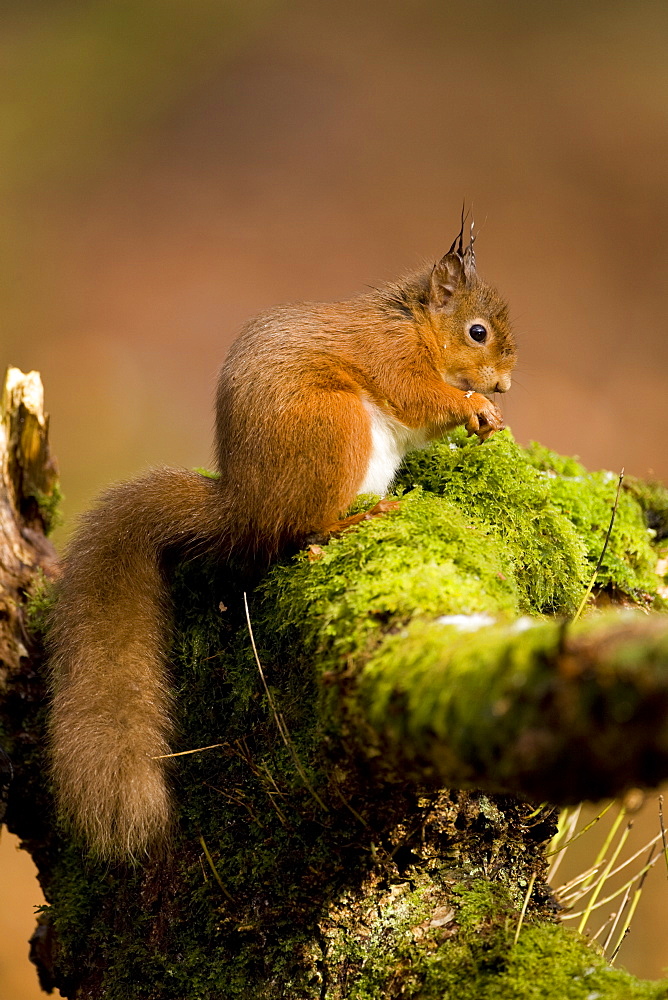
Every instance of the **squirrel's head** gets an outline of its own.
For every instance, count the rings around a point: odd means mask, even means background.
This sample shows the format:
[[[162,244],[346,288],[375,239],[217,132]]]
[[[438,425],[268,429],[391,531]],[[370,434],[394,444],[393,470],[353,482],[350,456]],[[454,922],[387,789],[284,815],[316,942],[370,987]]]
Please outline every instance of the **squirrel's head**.
[[[443,352],[443,375],[446,382],[464,390],[473,390],[481,393],[506,392],[511,386],[511,373],[516,363],[516,348],[509,320],[507,305],[497,292],[478,277],[475,263],[473,226],[471,226],[471,238],[467,247],[463,249],[462,230],[443,258],[434,265],[430,275],[427,308],[432,327]]]

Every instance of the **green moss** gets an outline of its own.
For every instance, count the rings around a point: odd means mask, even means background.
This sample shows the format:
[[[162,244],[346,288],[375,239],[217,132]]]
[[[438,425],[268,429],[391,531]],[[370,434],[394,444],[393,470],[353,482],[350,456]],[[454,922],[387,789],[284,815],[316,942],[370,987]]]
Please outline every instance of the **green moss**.
[[[178,730],[174,752],[221,745],[173,760],[172,777],[181,812],[173,855],[149,866],[106,866],[91,861],[65,831],[52,846],[52,882],[47,888],[58,938],[61,982],[83,979],[116,1000],[247,1000],[378,999],[391,996],[468,1000],[483,996],[585,998],[598,988],[604,997],[664,997],[663,989],[605,971],[605,964],[580,939],[546,922],[548,910],[530,912],[516,948],[511,945],[529,871],[540,862],[540,836],[522,824],[522,804],[485,795],[426,790],[396,773],[385,784],[341,737],[341,705],[359,673],[381,680],[377,711],[409,742],[420,729],[455,740],[464,753],[476,753],[471,734],[485,711],[491,761],[504,741],[503,720],[493,709],[520,689],[538,636],[558,642],[558,628],[539,624],[514,658],[498,656],[519,611],[570,610],[579,600],[606,527],[615,485],[537,447],[521,450],[506,432],[482,446],[458,434],[409,459],[402,474],[400,511],[369,520],[323,547],[321,559],[301,553],[274,566],[256,586],[238,568],[193,561],[174,572],[175,635],[172,656]],[[623,589],[644,587],[649,555],[639,505],[629,496],[605,568],[606,579]],[[461,636],[438,617],[486,612],[500,621],[464,657],[443,659],[444,635],[457,647]],[[433,669],[456,673],[467,704],[454,718],[451,685],[434,683]],[[271,702],[252,652],[241,594],[249,590],[250,618]],[[37,593],[31,606],[32,623],[42,629],[49,595]],[[473,877],[487,869],[490,857],[497,859],[489,878]],[[455,918],[432,921],[451,907]],[[203,837],[216,873],[203,854]]]
[[[598,588],[610,586],[642,602],[644,593],[655,590],[657,581],[654,571],[656,559],[642,511],[632,495],[621,491],[610,538],[597,575]],[[571,520],[582,538],[588,540],[588,558],[592,573],[598,563],[609,524],[617,486],[617,477],[609,473],[599,472],[571,480],[564,478],[555,480],[552,487],[553,500]]]
[[[668,489],[661,483],[654,481],[644,481],[634,477],[630,476],[625,478],[624,483],[625,488],[639,503],[645,515],[648,527],[654,535],[656,542],[668,538]]]
[[[216,471],[209,469],[205,467],[197,467],[192,471],[196,472],[206,478],[213,479],[220,479],[220,473]]]
[[[581,465],[577,457],[563,456],[532,440],[525,450],[527,461],[539,471],[555,476],[573,478],[585,475],[587,470]]]
[[[318,651],[320,664],[325,668],[353,651],[359,651],[378,640],[379,628],[389,631],[421,617],[476,612],[512,617],[518,610],[518,595],[512,563],[495,534],[472,513],[418,488],[402,498],[400,511],[370,520],[327,544],[321,559],[311,563],[306,553],[271,570],[262,586],[265,630],[282,642],[287,634],[299,634],[299,642],[307,652]]]
[[[524,688],[541,692],[543,675],[550,676],[549,655],[560,642],[559,628],[548,622],[519,633],[513,626],[488,627],[472,633],[431,622],[418,621],[398,634],[388,636],[369,661],[361,677],[361,702],[373,727],[379,731],[392,731],[394,742],[424,749],[435,740],[448,745],[455,758],[480,765],[481,754],[488,758],[490,772],[502,780],[496,769],[504,745],[511,744],[523,727],[524,714],[533,719],[536,707],[529,701],[521,701],[517,695]],[[512,714],[501,711],[501,707],[512,703],[509,698],[519,703]]]
[[[53,584],[47,580],[40,569],[33,579],[31,590],[27,597],[24,614],[27,629],[36,637],[42,639],[46,636],[49,618],[53,605],[54,597]]]
[[[577,606],[587,580],[586,545],[571,522],[553,500],[549,479],[529,461],[526,452],[517,445],[507,430],[482,444],[459,430],[428,449],[408,456],[400,475],[400,486],[418,484],[455,504],[461,511],[473,516],[488,526],[504,546],[513,565],[523,611],[569,613]]]
[[[602,955],[577,934],[558,926],[539,922],[529,913],[514,944],[521,903],[502,886],[479,878],[450,886],[443,884],[448,902],[434,908],[434,883],[422,877],[413,891],[400,891],[381,911],[364,938],[351,940],[342,935],[332,944],[336,959],[345,957],[356,970],[346,992],[332,994],[352,1000],[375,1000],[396,995],[423,1000],[542,1000],[546,997],[557,997],[561,1000],[593,1000],[598,997],[608,1000],[657,1000],[668,996],[667,984],[644,982],[609,966]],[[395,993],[393,987],[400,980],[401,989]]]
[[[469,888],[459,888],[458,918],[461,928],[456,949],[449,953],[445,947],[443,960],[432,959],[420,997],[459,1000],[476,1000],[483,996],[492,1000],[540,1000],[549,995],[565,1000],[593,1000],[596,996],[610,1000],[639,1000],[643,998],[662,998],[668,996],[667,984],[640,981],[621,970],[612,969],[601,954],[574,932],[555,925],[533,922],[531,917],[523,924],[517,944],[513,944],[519,913],[508,922],[509,901],[500,887],[482,883]],[[470,970],[468,981],[459,979],[461,967]]]
[[[47,536],[51,534],[63,521],[62,513],[61,509],[62,505],[63,495],[57,480],[52,486],[50,492],[46,493],[39,491],[35,493],[34,499],[37,504],[44,526],[44,531]]]
[[[507,547],[514,566],[524,611],[572,613],[601,555],[616,493],[617,476],[606,472],[588,473],[575,459],[561,456],[534,442],[525,450],[515,443],[509,431],[498,434],[483,445],[458,430],[427,450],[408,455],[400,480],[402,484],[417,483],[455,502],[463,510],[470,511],[494,528]],[[655,556],[651,545],[652,535],[647,529],[638,490],[622,492],[607,550],[596,581],[599,587],[613,587],[643,604],[656,591]],[[644,502],[654,505],[656,518],[668,517],[668,492],[648,489]]]

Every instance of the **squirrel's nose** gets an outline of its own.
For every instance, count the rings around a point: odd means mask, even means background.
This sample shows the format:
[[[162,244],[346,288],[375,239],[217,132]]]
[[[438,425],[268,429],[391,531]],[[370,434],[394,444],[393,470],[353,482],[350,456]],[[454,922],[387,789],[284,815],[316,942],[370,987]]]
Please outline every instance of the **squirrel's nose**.
[[[509,375],[501,375],[498,380],[494,391],[502,393],[506,392],[510,389],[511,385],[511,379]]]

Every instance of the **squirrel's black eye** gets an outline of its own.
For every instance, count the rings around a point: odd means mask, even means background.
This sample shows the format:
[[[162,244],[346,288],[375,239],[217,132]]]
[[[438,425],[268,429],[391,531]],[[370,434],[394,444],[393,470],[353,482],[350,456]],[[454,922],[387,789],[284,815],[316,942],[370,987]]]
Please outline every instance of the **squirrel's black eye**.
[[[483,343],[487,338],[487,331],[486,327],[480,324],[473,324],[469,330],[469,334],[473,340],[479,343]]]

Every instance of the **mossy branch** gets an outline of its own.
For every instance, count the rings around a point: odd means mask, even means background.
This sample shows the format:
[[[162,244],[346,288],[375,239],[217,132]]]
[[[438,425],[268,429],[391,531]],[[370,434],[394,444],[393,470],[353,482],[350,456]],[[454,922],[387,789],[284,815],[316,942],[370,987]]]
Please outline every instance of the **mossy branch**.
[[[394,771],[459,787],[477,787],[496,792],[509,792],[559,804],[615,796],[634,786],[654,786],[668,777],[668,620],[631,613],[609,615],[568,628],[567,623],[520,621],[513,624],[481,628],[471,634],[454,625],[418,622],[401,634],[388,637],[361,671],[353,705],[363,723],[363,741],[382,749],[385,768],[390,757]],[[350,713],[353,700],[349,692],[345,703]]]
[[[41,559],[32,556],[12,586],[15,614],[0,661],[11,682],[0,700],[0,734],[15,766],[6,820],[31,849],[49,905],[32,943],[43,985],[70,997],[172,1000],[234,1000],[251,994],[260,1000],[373,1000],[393,996],[474,1000],[483,995],[659,1000],[667,995],[666,983],[642,983],[614,969],[579,936],[557,925],[541,849],[553,836],[555,812],[504,796],[440,787],[477,785],[562,800],[657,780],[666,772],[666,617],[603,618],[566,626],[600,557],[615,485],[613,476],[592,473],[537,446],[524,450],[505,431],[483,446],[457,435],[409,459],[403,473],[400,512],[375,518],[318,550],[275,566],[255,589],[248,608],[261,672],[254,662],[240,579],[233,569],[192,562],[175,570],[175,636],[171,659],[179,709],[179,742],[174,746],[173,779],[181,813],[170,855],[132,866],[97,863],[53,815],[45,754],[45,688],[38,634],[29,652],[15,640],[25,632],[20,608]],[[598,595],[645,607],[660,605],[665,559],[657,542],[666,530],[667,493],[638,483],[622,496],[598,579]],[[1,555],[49,520],[50,459],[31,447],[48,475],[42,486],[32,476],[4,476],[2,500],[13,534],[0,539]],[[43,627],[44,598],[33,602],[33,625]]]
[[[353,734],[362,753],[373,754],[402,778],[513,793],[561,803],[618,794],[631,786],[653,786],[668,775],[668,617],[647,610],[662,607],[661,547],[657,529],[647,529],[648,512],[634,493],[618,492],[617,476],[587,472],[572,459],[563,459],[536,445],[522,450],[506,431],[482,446],[458,434],[408,458],[402,480],[406,488],[399,513],[376,519],[330,543],[319,559],[275,568],[263,584],[264,646],[278,660],[296,646],[316,654],[323,685],[322,724],[345,742]],[[597,566],[597,601],[637,606],[635,614],[613,613],[570,623]],[[648,503],[664,505],[666,492],[655,486]]]

